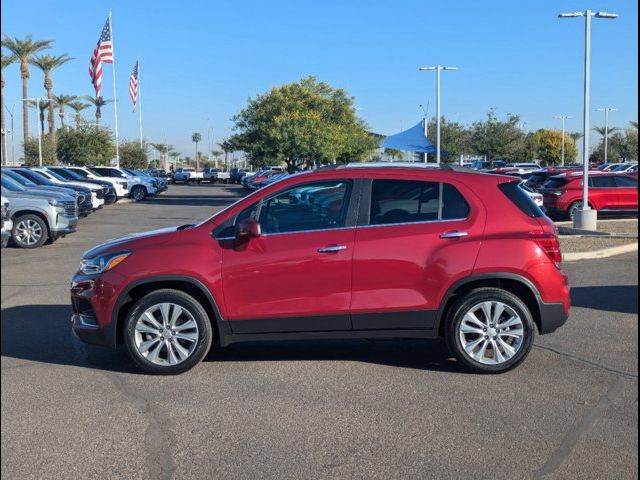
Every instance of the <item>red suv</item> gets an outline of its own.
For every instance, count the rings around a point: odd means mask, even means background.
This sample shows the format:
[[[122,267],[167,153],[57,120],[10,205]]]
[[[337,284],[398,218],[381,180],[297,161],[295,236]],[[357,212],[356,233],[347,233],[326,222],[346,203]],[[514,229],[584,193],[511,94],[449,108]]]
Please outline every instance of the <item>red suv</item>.
[[[559,267],[561,256],[555,226],[511,177],[433,168],[362,166],[329,168],[290,176],[245,198],[201,223],[156,231],[108,242],[85,253],[71,286],[73,331],[84,341],[114,347],[123,342],[131,358],[148,373],[173,374],[188,370],[203,359],[213,342],[222,347],[235,342],[280,339],[411,338],[445,337],[451,350],[461,364],[476,372],[503,372],[521,363],[533,346],[535,330],[542,334],[553,332],[566,321],[570,309],[569,282]]]
[[[618,213],[638,213],[638,178],[631,175],[625,174],[610,174],[599,172],[593,172],[589,177],[589,204],[591,208],[605,214]],[[550,215],[561,218],[573,219],[576,212],[583,207],[583,173],[573,173],[552,177],[540,190],[544,197],[544,206]]]

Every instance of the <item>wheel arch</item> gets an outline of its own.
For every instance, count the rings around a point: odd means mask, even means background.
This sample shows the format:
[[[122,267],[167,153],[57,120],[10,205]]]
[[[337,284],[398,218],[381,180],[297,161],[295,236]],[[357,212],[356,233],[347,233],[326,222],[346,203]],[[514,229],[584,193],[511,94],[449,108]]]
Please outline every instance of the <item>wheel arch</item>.
[[[127,285],[122,291],[118,297],[111,313],[111,322],[105,329],[107,340],[111,346],[115,347],[123,342],[123,327],[126,316],[136,302],[147,294],[160,289],[172,289],[181,291],[192,296],[201,304],[208,314],[214,332],[214,336],[222,345],[226,345],[226,337],[231,331],[227,321],[223,320],[215,298],[206,286],[196,278],[182,275],[172,275],[170,276],[154,276],[135,281]]]
[[[440,336],[444,336],[444,330],[451,307],[460,296],[478,288],[492,287],[507,291],[515,295],[523,301],[529,309],[532,315],[539,332],[542,332],[542,320],[543,304],[541,296],[535,285],[528,279],[521,275],[510,273],[492,273],[488,274],[474,275],[462,279],[453,284],[447,291],[438,310],[436,325]]]
[[[47,228],[47,237],[50,238],[51,236],[51,226],[49,222],[49,217],[46,212],[38,210],[32,209],[25,209],[23,210],[19,210],[16,212],[12,213],[11,217],[14,224],[14,226],[18,218],[25,215],[35,215],[43,220]]]

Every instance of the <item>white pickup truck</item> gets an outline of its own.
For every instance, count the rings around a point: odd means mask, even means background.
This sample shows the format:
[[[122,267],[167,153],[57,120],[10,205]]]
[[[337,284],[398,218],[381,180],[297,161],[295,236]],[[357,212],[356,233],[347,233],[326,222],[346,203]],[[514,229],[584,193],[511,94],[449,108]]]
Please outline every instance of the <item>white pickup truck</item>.
[[[224,172],[219,169],[215,168],[205,168],[204,173],[204,181],[208,181],[210,183],[229,183],[230,179],[230,172]]]
[[[204,179],[204,172],[198,172],[193,168],[178,168],[174,173],[172,177],[173,184],[178,182],[187,183],[201,183]]]

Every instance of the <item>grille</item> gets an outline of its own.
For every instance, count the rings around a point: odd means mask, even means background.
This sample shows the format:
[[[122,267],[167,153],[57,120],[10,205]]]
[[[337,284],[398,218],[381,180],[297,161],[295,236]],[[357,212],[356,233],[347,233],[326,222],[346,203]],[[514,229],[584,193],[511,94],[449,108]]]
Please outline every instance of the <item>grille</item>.
[[[66,216],[73,217],[77,216],[77,206],[75,202],[72,202],[66,201],[62,203],[64,209],[62,213]]]

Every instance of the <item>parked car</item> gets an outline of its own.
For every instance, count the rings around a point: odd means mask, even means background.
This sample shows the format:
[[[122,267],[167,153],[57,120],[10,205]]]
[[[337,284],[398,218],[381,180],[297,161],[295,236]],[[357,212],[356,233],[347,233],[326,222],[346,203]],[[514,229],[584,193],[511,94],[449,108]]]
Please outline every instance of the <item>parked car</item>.
[[[204,180],[204,176],[203,172],[198,172],[193,168],[178,168],[174,173],[172,177],[173,182],[176,183],[180,182],[183,183],[200,183]]]
[[[155,188],[156,192],[155,194],[160,194],[168,189],[168,183],[167,179],[160,177],[153,177],[148,174],[144,172],[139,170],[122,167],[122,169],[131,175],[135,177],[141,177],[146,181],[151,182],[151,185]]]
[[[78,209],[78,217],[85,217],[93,212],[90,189],[80,187],[51,185],[45,184],[39,184],[32,181],[25,176],[21,175],[16,169],[3,167],[2,172],[20,184],[29,191],[48,192],[53,192],[60,193],[71,196],[75,199]]]
[[[13,225],[11,238],[14,244],[21,248],[36,248],[42,246],[46,241],[52,242],[59,238],[75,231],[78,220],[76,203],[73,197],[52,192],[44,193],[25,190],[19,183],[2,174],[1,179],[2,195],[8,198],[10,205],[10,213]]]
[[[536,163],[530,162],[518,162],[514,163],[509,163],[506,167],[516,170],[518,174],[522,175],[531,172],[535,171],[540,169],[540,165]]]
[[[10,204],[8,199],[2,194],[1,201],[1,219],[2,223],[1,236],[1,247],[3,248],[7,247],[11,234],[13,224],[12,224],[10,212]]]
[[[143,200],[148,196],[154,195],[160,190],[160,186],[164,181],[158,178],[151,177],[145,173],[121,167],[112,167],[96,166],[91,168],[95,172],[106,177],[123,179],[127,182],[128,190],[128,196],[137,201]]]
[[[105,187],[104,196],[104,204],[109,205],[115,203],[118,199],[117,193],[111,181],[101,180],[82,175],[65,167],[60,167],[50,166],[45,168],[49,171],[57,174],[67,181],[91,183]]]
[[[610,172],[619,173],[638,173],[638,164],[636,163],[620,163],[622,164],[618,164],[614,167],[609,170]]]
[[[145,171],[147,172],[146,173],[153,177],[158,178],[167,178],[168,176],[166,170],[162,169],[149,169]]]
[[[211,183],[229,183],[230,174],[229,172],[225,172],[220,169],[216,168],[205,168],[203,172],[203,181]]]
[[[290,175],[287,173],[279,173],[275,171],[272,171],[271,174],[267,175],[265,179],[260,181],[256,181],[252,182],[251,189],[256,190],[261,189],[285,178]]]
[[[128,196],[128,185],[127,180],[122,178],[119,176],[112,177],[103,175],[88,167],[84,166],[66,166],[65,169],[85,179],[97,181],[105,181],[110,183],[113,187],[118,198],[123,198]]]
[[[243,199],[204,222],[126,237],[97,246],[84,254],[71,286],[73,330],[82,341],[114,347],[123,343],[129,355],[146,373],[175,374],[191,369],[205,357],[214,340],[222,347],[243,341],[319,338],[444,338],[460,363],[474,372],[499,373],[518,366],[531,350],[536,332],[550,334],[566,322],[571,308],[568,281],[559,266],[562,258],[555,225],[530,199],[517,181],[503,176],[457,172],[449,168],[339,167],[291,176]],[[331,208],[310,208],[304,203],[289,201],[308,189],[315,189],[315,204]]]
[[[593,171],[589,177],[589,206],[603,214],[638,214],[638,179],[626,174],[613,174],[605,172]],[[583,175],[577,172],[552,177],[539,191],[544,195],[544,206],[551,216],[557,218],[566,218],[573,219],[576,213],[583,208]]]
[[[236,184],[240,184],[242,180],[246,175],[250,173],[251,172],[247,169],[233,168],[230,172],[230,183]]]
[[[91,190],[92,206],[93,210],[101,208],[105,203],[105,198],[109,195],[110,187],[99,184],[95,182],[90,182],[69,180],[56,173],[45,168],[32,168],[28,170],[54,183],[65,187],[69,185],[74,186],[80,186],[88,188]],[[115,192],[111,195],[115,198]]]
[[[507,166],[507,162],[503,160],[494,160],[492,161],[477,161],[473,162],[471,168],[474,170],[490,170],[498,168],[503,168]]]

